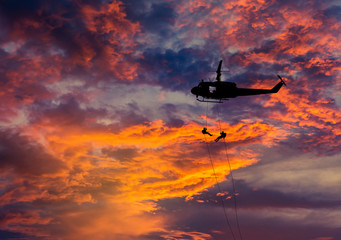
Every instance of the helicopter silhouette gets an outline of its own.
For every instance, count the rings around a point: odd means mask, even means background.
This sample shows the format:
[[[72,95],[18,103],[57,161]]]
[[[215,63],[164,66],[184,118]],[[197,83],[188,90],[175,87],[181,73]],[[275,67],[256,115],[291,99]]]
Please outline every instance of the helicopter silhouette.
[[[234,98],[240,96],[257,95],[264,94],[277,93],[282,86],[286,85],[282,78],[278,75],[277,75],[280,80],[280,82],[275,85],[272,89],[262,89],[242,88],[238,88],[234,82],[225,82],[221,81],[221,69],[223,60],[220,60],[218,67],[216,71],[217,74],[215,82],[205,82],[202,80],[197,86],[192,88],[191,91],[192,94],[196,95],[196,99],[201,102],[208,102],[221,103],[225,100],[228,100],[230,98]],[[199,95],[201,98],[200,100]]]

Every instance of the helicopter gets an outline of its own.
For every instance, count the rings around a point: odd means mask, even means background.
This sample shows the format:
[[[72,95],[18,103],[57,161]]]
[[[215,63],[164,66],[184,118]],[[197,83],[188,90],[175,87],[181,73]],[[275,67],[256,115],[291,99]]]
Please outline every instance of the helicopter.
[[[281,77],[277,75],[280,80],[280,82],[275,85],[272,89],[260,89],[242,88],[238,88],[234,82],[225,82],[221,81],[221,69],[223,60],[220,60],[218,67],[216,71],[217,74],[215,82],[206,82],[202,80],[197,86],[192,88],[191,91],[192,94],[196,95],[196,99],[201,102],[208,102],[221,103],[225,100],[227,100],[230,98],[234,98],[240,96],[257,95],[264,94],[277,93],[282,86],[286,84]]]

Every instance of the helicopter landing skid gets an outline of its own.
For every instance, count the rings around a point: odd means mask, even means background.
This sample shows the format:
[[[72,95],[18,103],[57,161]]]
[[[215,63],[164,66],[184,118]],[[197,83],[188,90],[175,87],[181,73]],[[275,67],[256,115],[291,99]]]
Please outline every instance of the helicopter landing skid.
[[[215,103],[223,103],[223,100],[229,100],[227,99],[219,99],[219,101],[217,100],[218,101],[213,100],[209,100],[201,99],[197,98],[196,100],[200,102],[204,102]]]

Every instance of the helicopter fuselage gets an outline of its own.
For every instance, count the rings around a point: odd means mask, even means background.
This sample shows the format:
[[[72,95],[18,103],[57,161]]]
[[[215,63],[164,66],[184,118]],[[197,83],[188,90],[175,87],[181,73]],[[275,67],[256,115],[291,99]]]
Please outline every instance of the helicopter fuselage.
[[[229,98],[234,98],[238,96],[258,95],[263,94],[277,93],[284,83],[284,81],[279,77],[282,80],[271,89],[264,89],[242,88],[238,88],[235,83],[231,82],[224,82],[220,81],[212,82],[200,82],[197,86],[192,88],[191,91],[192,94],[196,95],[199,101],[198,97],[200,96],[203,98],[201,101],[205,101],[205,99],[225,100]]]
[[[198,86],[191,89],[192,94],[203,97],[203,98],[212,99],[218,99],[233,98],[237,96],[237,88],[235,83],[231,82],[200,82]]]

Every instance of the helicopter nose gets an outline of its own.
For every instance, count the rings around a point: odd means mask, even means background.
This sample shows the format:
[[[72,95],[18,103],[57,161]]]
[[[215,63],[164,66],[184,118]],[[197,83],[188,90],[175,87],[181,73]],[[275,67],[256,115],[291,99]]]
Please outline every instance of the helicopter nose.
[[[195,95],[198,95],[198,87],[194,87],[191,89],[191,93]]]

